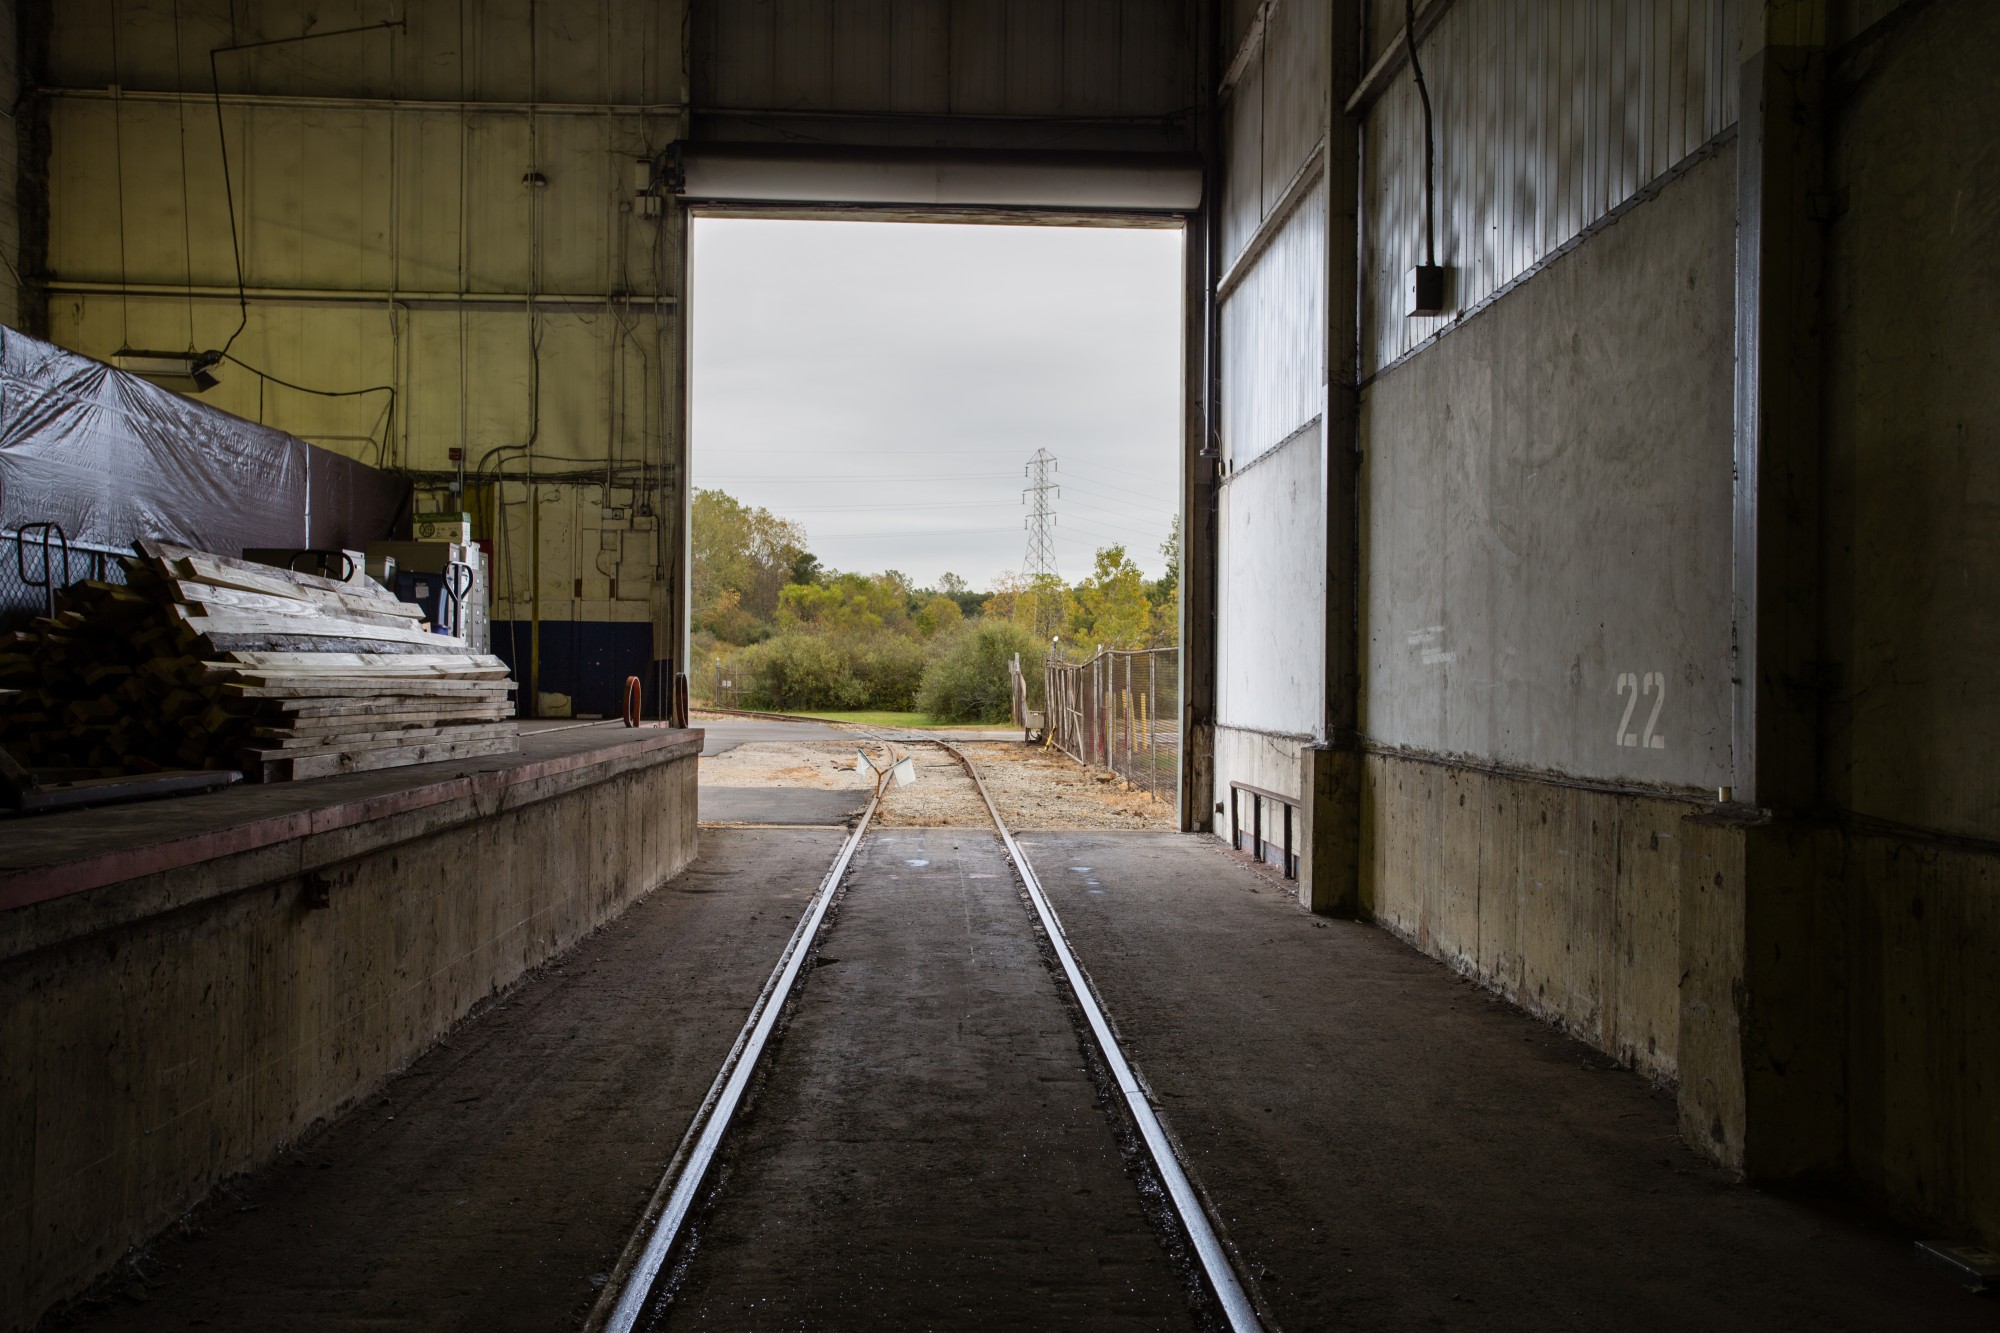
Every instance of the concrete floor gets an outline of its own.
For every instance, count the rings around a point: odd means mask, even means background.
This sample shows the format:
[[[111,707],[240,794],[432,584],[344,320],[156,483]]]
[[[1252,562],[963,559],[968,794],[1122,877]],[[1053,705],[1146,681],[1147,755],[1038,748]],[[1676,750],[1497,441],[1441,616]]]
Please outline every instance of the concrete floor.
[[[1158,1329],[1192,1327],[1180,1272],[1152,1228],[1088,1071],[1058,988],[1042,961],[998,841],[966,829],[897,829],[867,837],[747,1122],[735,1141],[711,1214],[691,1221],[700,1241],[672,1296],[667,1328],[974,1328]]]
[[[1161,833],[1042,833],[1021,838],[1132,1059],[1148,1082],[1276,1323],[1286,1329],[1943,1330],[2000,1328],[2000,1308],[1918,1262],[1908,1237],[1727,1182],[1677,1141],[1674,1100],[1370,926],[1304,914],[1287,885],[1232,858],[1221,843]]]
[[[533,1330],[572,1328],[590,1308],[753,1001],[844,834],[811,830],[706,831],[700,861],[561,959],[473,1016],[387,1089],[260,1172],[227,1187],[67,1317],[51,1317],[46,1326],[115,1330]]]
[[[1042,833],[1024,837],[1076,948],[1277,1329],[1992,1329],[2000,1311],[1915,1262],[1906,1238],[1723,1181],[1676,1141],[1672,1100],[1369,927],[1303,915],[1282,885],[1203,840],[1158,833]],[[1185,1327],[1200,1320],[1089,1071],[1067,1010],[991,838],[968,830],[886,830],[870,837],[738,1132],[675,1287],[668,1325],[711,1328]],[[546,1329],[572,1327],[589,1307],[840,835],[827,830],[709,829],[696,867],[460,1029],[376,1100],[206,1206],[72,1326],[96,1329]]]

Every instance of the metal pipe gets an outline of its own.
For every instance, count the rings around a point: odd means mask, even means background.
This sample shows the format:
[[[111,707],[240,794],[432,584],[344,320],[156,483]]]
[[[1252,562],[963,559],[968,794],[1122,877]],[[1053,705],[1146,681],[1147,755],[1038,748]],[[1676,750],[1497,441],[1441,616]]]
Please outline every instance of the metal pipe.
[[[634,293],[587,293],[546,297],[525,292],[466,291],[462,292],[376,289],[248,287],[242,295],[251,301],[451,307],[506,305],[552,309],[622,305],[674,308],[677,298]],[[159,283],[119,283],[51,277],[46,286],[51,293],[153,297],[237,301],[236,288]]]
[[[382,110],[433,113],[521,115],[531,110],[540,115],[556,115],[600,117],[608,114],[630,116],[678,116],[687,109],[683,104],[627,104],[543,103],[447,99],[380,98],[224,92],[219,95],[223,105],[331,110]],[[210,103],[215,94],[152,90],[89,88],[50,88],[38,90],[44,97],[74,100],[123,100],[172,104],[189,102]]]
[[[531,555],[530,586],[531,619],[529,680],[530,686],[529,716],[540,717],[540,692],[539,685],[541,611],[540,604],[540,586],[541,558],[539,509],[540,503],[540,485],[530,485],[529,511]]]

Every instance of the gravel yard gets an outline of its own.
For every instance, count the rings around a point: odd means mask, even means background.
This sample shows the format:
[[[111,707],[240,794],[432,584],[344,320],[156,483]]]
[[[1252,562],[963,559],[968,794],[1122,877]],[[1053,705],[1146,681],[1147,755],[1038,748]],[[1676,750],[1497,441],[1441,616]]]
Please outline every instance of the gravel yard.
[[[870,772],[856,772],[856,749],[867,748],[877,763],[882,762],[881,746],[842,742],[777,742],[752,742],[700,760],[700,781],[706,785],[734,787],[766,786],[797,787],[825,790],[871,789],[874,779]]]
[[[1106,770],[1087,768],[1059,751],[1020,743],[985,743],[961,747],[973,761],[1010,829],[1173,830],[1178,827],[1175,804],[1129,785]]]
[[[856,749],[865,749],[876,764],[885,766],[891,755],[913,757],[919,779],[908,787],[889,786],[876,820],[887,827],[986,826],[987,820],[976,792],[955,760],[937,745],[918,742],[852,742],[750,742],[700,761],[701,782],[715,787],[789,787],[822,790],[868,790],[874,783],[873,773],[855,770]],[[1010,829],[1171,830],[1176,827],[1175,807],[1103,770],[1085,768],[1059,751],[1010,742],[965,744],[960,747],[973,760]]]

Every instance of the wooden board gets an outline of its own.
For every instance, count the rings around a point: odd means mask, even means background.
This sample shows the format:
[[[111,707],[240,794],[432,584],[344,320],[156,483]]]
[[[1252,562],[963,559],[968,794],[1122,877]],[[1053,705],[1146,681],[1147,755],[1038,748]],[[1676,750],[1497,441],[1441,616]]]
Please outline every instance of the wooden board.
[[[321,702],[333,700],[352,700],[355,691],[345,686],[298,685],[267,686],[231,684],[220,687],[220,695],[228,703],[258,703],[276,700]],[[503,704],[510,703],[511,684],[506,691],[476,689],[471,684],[443,683],[435,688],[420,690],[413,687],[380,693],[376,696],[382,707],[412,707],[436,700]]]
[[[413,616],[390,612],[384,607],[328,607],[314,602],[210,585],[192,580],[176,579],[168,583],[177,601],[205,615],[224,615],[235,612],[291,616],[304,619],[337,618],[361,623],[411,628],[413,620],[422,620],[422,607],[410,606]]]
[[[360,666],[407,670],[416,665],[396,655],[360,652],[335,652],[317,653],[233,651],[224,655],[229,662],[243,665],[273,668],[290,667],[324,668],[336,666]],[[505,662],[493,654],[439,653],[426,655],[425,666],[444,668],[475,668],[496,669],[504,673],[507,669]]]
[[[256,771],[263,781],[293,780],[432,762],[514,753],[518,750],[518,736],[505,736],[485,739],[429,742],[417,745],[373,750],[352,754],[337,752],[328,754],[281,758],[261,763]]]
[[[295,635],[259,634],[212,634],[191,641],[206,646],[205,656],[241,651],[270,651],[292,653],[322,652],[335,649],[384,654],[424,655],[431,650],[424,644],[360,638],[317,638]],[[434,636],[440,643],[449,642],[441,636]]]
[[[272,719],[273,726],[287,718],[301,719],[310,717],[329,720],[355,716],[384,716],[399,712],[418,713],[429,716],[445,716],[493,714],[497,717],[512,716],[512,701],[500,696],[483,697],[436,696],[422,698],[372,696],[367,698],[307,699],[268,699],[247,701],[259,719]]]
[[[432,645],[444,652],[463,651],[466,645],[463,639],[429,632],[418,628],[324,617],[314,618],[247,611],[229,610],[207,615],[194,614],[189,607],[179,606],[175,609],[190,630],[203,635],[283,635],[312,638],[347,639],[357,638]]]
[[[415,680],[500,681],[510,680],[506,667],[466,666],[437,661],[427,655],[412,655],[403,659],[404,665],[394,666],[351,663],[330,660],[323,665],[307,662],[264,665],[245,663],[203,663],[199,669],[201,678],[209,680],[249,680],[253,678],[291,679],[340,678],[386,682]]]
[[[400,601],[379,584],[365,578],[350,585],[214,555],[174,548],[179,554],[159,559],[155,572],[170,578],[190,579],[220,587],[308,602],[335,610],[352,609],[422,619],[422,609]]]
[[[511,705],[501,706],[483,706],[475,710],[440,711],[437,707],[414,711],[375,712],[368,714],[344,713],[326,716],[303,716],[287,714],[256,718],[254,733],[257,737],[288,738],[306,736],[333,736],[354,734],[358,731],[388,732],[392,730],[483,723],[500,723],[512,721]]]
[[[244,751],[245,760],[253,763],[301,754],[340,751],[357,752],[389,746],[403,746],[427,740],[485,739],[494,737],[518,735],[518,724],[510,720],[496,723],[452,724],[404,729],[374,729],[358,732],[302,735],[281,738],[267,738],[261,734]]]

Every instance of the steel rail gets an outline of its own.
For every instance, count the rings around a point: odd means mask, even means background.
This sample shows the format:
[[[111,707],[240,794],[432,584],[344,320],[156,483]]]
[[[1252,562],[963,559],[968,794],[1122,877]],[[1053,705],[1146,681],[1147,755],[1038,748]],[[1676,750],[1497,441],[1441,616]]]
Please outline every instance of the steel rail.
[[[1204,1206],[1146,1094],[1122,1052],[1103,1011],[1074,957],[1059,919],[1042,888],[1028,858],[1007,827],[971,760],[951,742],[933,741],[957,759],[971,778],[1027,891],[1074,996],[1090,1026],[1098,1046],[1117,1083],[1209,1283],[1234,1333],[1262,1333],[1263,1324],[1234,1270]]]
[[[586,1333],[633,1333],[710,1169],[835,895],[881,801],[880,786],[842,846],[787,945],[668,1166],[645,1216],[656,1217],[648,1231],[644,1219],[605,1287],[606,1295],[617,1292],[615,1305],[602,1298],[585,1323]]]

